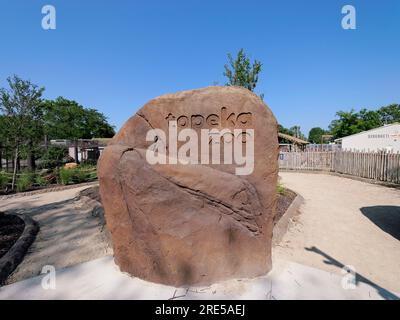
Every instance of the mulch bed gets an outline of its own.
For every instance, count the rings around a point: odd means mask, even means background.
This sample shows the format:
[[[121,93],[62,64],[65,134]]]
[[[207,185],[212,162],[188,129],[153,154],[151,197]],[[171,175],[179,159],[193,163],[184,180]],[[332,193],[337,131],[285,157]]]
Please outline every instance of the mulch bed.
[[[0,212],[0,258],[5,255],[8,251],[14,244],[19,238],[24,230],[25,224],[23,220],[18,217],[14,215],[7,215]]]
[[[274,218],[274,225],[277,223],[287,210],[293,201],[296,197],[296,193],[290,190],[286,189],[284,190],[283,194],[279,194],[277,195],[277,199],[276,214]]]

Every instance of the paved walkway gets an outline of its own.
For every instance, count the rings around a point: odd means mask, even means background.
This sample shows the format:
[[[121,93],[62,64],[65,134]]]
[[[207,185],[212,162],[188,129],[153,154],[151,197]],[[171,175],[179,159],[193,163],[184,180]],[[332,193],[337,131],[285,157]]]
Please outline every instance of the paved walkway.
[[[288,260],[341,275],[343,265],[353,266],[357,272],[359,281],[382,287],[400,293],[400,190],[329,175],[322,174],[281,172],[282,181],[285,186],[299,193],[304,197],[305,201],[301,208],[301,214],[298,221],[283,238],[279,246],[274,249],[274,258]]]
[[[261,299],[265,300],[302,299],[396,299],[396,296],[389,292],[361,282],[353,289],[344,289],[342,277],[334,274],[298,264],[281,262],[275,263],[273,271],[266,276],[253,279],[240,279],[225,281],[205,287],[199,287],[177,288],[148,282],[122,273],[114,263],[112,257],[108,256],[56,271],[54,290],[49,285],[49,275],[44,275],[22,281],[0,288],[0,300],[7,299],[142,299],[164,300],[169,299],[221,299],[225,300],[236,299]]]
[[[75,198],[80,191],[89,187],[85,186],[71,189],[28,196],[11,198],[0,202],[0,211],[23,212],[29,215],[39,223],[40,230],[22,262],[7,280],[7,284],[39,275],[44,265],[52,265],[57,269],[62,268],[98,258],[108,254],[112,254],[112,250],[108,244],[105,230],[100,218],[92,216],[91,207]]]

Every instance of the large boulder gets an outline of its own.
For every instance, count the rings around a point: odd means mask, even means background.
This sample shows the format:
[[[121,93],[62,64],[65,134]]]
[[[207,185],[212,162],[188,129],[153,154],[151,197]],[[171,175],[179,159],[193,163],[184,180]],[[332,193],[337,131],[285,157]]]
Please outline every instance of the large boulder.
[[[246,89],[237,87],[209,87],[201,89],[165,95],[151,100],[126,122],[104,151],[99,161],[98,170],[101,197],[105,210],[106,221],[112,237],[115,259],[121,270],[146,280],[176,286],[200,284],[208,284],[229,278],[252,277],[267,273],[271,268],[271,246],[273,219],[275,214],[278,152],[277,123],[271,111],[260,98]],[[234,128],[254,130],[254,167],[249,174],[238,174],[236,164],[191,164],[159,164],[150,164],[146,153],[157,140],[162,139],[167,151],[171,150],[168,137],[157,136],[153,141],[145,141],[149,130],[160,129],[167,133],[170,125],[176,123],[178,132],[188,127],[199,131],[204,128],[213,129]],[[242,144],[249,143],[247,135]],[[178,148],[184,143],[179,141]]]

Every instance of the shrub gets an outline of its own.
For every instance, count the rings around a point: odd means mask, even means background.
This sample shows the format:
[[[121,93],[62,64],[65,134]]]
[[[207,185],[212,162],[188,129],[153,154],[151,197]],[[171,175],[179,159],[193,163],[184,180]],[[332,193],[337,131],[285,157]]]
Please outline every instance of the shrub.
[[[91,165],[86,163],[87,164],[81,165],[78,167],[86,173],[86,181],[91,181],[97,179],[97,168],[95,165]]]
[[[59,175],[61,183],[65,185],[72,183],[73,183],[73,179],[72,181],[73,176],[75,173],[75,169],[73,168],[61,168],[59,171]]]
[[[277,192],[279,195],[283,195],[285,194],[285,190],[284,186],[280,183],[278,183],[277,186]]]
[[[8,183],[9,183],[9,177],[6,172],[0,171],[0,189],[4,189],[6,188]]]
[[[81,183],[89,181],[96,178],[97,176],[96,172],[94,169],[90,170],[85,169],[87,168],[82,167],[78,166],[80,167],[72,168],[61,168],[59,173],[60,179],[62,184],[70,184]]]
[[[29,172],[22,172],[18,177],[16,183],[16,188],[18,192],[23,192],[31,188],[32,188],[33,184],[35,181],[35,173]]]
[[[87,171],[90,170],[96,170],[97,166],[96,168],[96,164],[94,164],[87,162],[83,162],[85,163],[81,163],[79,166],[79,168],[84,169]]]
[[[35,181],[35,183],[39,185],[40,186],[46,186],[50,184],[52,182],[46,177],[41,175],[37,175]]]
[[[72,170],[74,170],[75,171],[73,177],[73,182],[75,183],[79,183],[86,182],[88,179],[88,173],[87,175],[86,171],[79,167],[78,167]]]
[[[40,168],[54,168],[63,164],[68,156],[68,148],[64,146],[53,145],[49,145],[46,149],[42,148],[42,153],[39,158],[40,158],[40,164],[37,166]]]
[[[88,166],[96,166],[97,164],[97,160],[92,159],[88,159],[83,161],[82,160],[81,165]]]
[[[88,176],[88,180],[91,180],[89,181],[97,179],[97,171],[95,170],[91,172],[89,172]]]

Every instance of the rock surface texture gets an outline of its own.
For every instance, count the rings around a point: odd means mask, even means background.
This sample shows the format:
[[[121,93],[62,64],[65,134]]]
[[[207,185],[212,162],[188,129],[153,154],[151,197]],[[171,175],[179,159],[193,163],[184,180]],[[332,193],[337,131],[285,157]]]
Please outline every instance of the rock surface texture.
[[[231,278],[253,277],[267,273],[271,268],[271,242],[276,200],[276,188],[278,168],[277,160],[278,154],[277,123],[271,111],[257,96],[246,89],[235,87],[209,87],[201,89],[165,95],[151,100],[126,122],[101,155],[98,167],[101,199],[105,210],[106,221],[112,237],[115,259],[121,270],[146,280],[176,286],[206,284]],[[149,130],[158,128],[168,133],[168,125],[170,120],[176,120],[178,131],[186,128],[201,129],[218,129],[229,128],[254,129],[254,171],[248,175],[235,175],[236,164],[150,164],[146,159],[146,151],[155,141],[145,141]],[[168,137],[165,142],[168,151]]]

